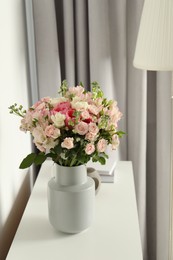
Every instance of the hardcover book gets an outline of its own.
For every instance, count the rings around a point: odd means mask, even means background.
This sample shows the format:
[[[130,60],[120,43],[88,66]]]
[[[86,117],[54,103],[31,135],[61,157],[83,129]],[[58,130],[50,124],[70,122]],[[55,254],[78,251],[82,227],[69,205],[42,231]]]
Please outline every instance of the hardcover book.
[[[92,162],[91,160],[87,163],[87,167],[91,167],[97,170],[101,177],[102,182],[114,182],[114,171],[116,166],[117,160],[117,151],[113,150],[110,150],[105,153],[107,153],[109,157],[106,161],[106,163],[105,165],[101,165],[99,162]]]

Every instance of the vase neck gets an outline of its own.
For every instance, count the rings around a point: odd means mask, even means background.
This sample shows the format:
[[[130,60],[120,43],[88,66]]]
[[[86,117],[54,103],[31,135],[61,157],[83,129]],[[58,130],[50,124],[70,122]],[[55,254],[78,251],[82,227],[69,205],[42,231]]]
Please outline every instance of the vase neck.
[[[61,166],[57,164],[56,163],[55,169],[56,167],[55,174],[55,178],[56,182],[57,182],[61,185],[79,185],[84,183],[87,182],[87,175],[86,166],[84,165],[77,166],[71,167]]]

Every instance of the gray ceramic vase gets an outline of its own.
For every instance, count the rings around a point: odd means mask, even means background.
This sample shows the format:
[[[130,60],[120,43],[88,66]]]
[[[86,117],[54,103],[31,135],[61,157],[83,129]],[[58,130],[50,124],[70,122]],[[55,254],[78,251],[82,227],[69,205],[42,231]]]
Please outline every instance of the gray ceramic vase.
[[[49,220],[52,226],[57,230],[67,233],[78,233],[86,229],[92,225],[94,219],[95,211],[95,184],[92,178],[88,177],[86,168],[84,165],[72,167],[67,167],[56,164],[55,167],[55,176],[48,183],[48,204]]]

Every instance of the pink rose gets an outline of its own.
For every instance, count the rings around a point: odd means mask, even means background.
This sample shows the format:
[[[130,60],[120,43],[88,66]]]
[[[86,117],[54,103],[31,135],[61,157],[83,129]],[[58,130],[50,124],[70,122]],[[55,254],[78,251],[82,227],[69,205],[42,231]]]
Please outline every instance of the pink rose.
[[[95,124],[97,123],[91,123],[93,122],[89,123],[89,132],[90,132],[96,135],[99,131],[99,129],[97,125]]]
[[[51,99],[49,97],[45,97],[43,98],[39,101],[35,103],[32,107],[33,108],[35,108],[37,110],[41,110],[45,108],[46,108],[46,103],[50,103]]]
[[[97,144],[97,148],[98,152],[104,152],[107,146],[107,141],[106,140],[102,138],[102,139],[99,140]]]
[[[86,110],[85,110],[81,112],[81,115],[82,119],[86,119],[90,118],[90,115],[88,111]]]
[[[88,124],[84,122],[79,122],[75,127],[76,132],[81,135],[85,135],[88,131]]]
[[[84,122],[90,124],[88,123],[92,122],[92,118],[88,111],[86,110],[84,110],[83,112],[82,110],[81,117]]]
[[[98,135],[91,133],[93,132],[88,132],[85,137],[85,139],[89,140],[90,141],[95,141],[95,140],[97,136]]]
[[[52,125],[50,125],[46,127],[45,132],[46,136],[51,137],[54,139],[58,138],[60,135],[60,130],[54,126]]]
[[[86,154],[90,155],[91,154],[95,151],[95,147],[92,143],[88,143],[85,148],[85,150]]]
[[[89,110],[92,114],[97,115],[100,111],[97,106],[93,105],[89,105],[88,110],[89,108]]]
[[[73,144],[74,138],[69,138],[71,137],[67,138],[69,137],[65,138],[63,142],[61,144],[62,149],[63,148],[72,149],[74,146],[74,142]]]

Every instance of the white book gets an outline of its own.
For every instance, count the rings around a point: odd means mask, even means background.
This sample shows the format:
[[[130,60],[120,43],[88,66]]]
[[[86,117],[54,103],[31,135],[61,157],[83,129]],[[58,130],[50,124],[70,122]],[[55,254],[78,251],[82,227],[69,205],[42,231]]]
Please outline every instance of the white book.
[[[101,182],[104,183],[114,183],[114,179],[115,175],[114,177],[114,172],[113,170],[112,174],[108,175],[110,174],[99,174],[101,178]]]
[[[102,165],[98,162],[92,162],[92,160],[91,160],[87,163],[87,167],[91,167],[97,170],[101,177],[103,183],[104,182],[114,182],[114,170],[116,165],[117,159],[117,151],[115,150],[109,150],[105,153],[107,153],[109,157],[110,158],[106,159],[106,164],[104,165]]]

